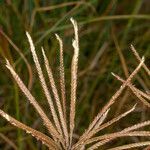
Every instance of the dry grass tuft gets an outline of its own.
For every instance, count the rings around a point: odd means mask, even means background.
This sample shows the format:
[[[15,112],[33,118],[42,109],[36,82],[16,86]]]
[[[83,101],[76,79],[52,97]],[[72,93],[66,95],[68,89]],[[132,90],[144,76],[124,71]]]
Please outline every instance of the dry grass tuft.
[[[137,97],[145,106],[150,107],[150,102],[149,104],[150,96],[148,93],[142,91],[137,88],[132,84],[132,80],[143,66],[149,77],[150,75],[150,71],[144,63],[144,57],[141,58],[133,46],[131,46],[131,50],[136,57],[139,62],[139,64],[127,79],[123,79],[117,75],[113,73],[111,74],[123,83],[120,87],[107,103],[99,112],[94,119],[89,125],[87,129],[80,137],[76,143],[74,142],[73,138],[75,123],[76,102],[77,80],[78,61],[79,51],[79,46],[78,29],[77,22],[71,17],[71,21],[73,25],[75,35],[73,40],[72,45],[74,49],[74,54],[72,59],[71,70],[71,83],[70,106],[70,112],[67,111],[66,107],[66,100],[65,77],[63,57],[63,43],[60,37],[56,33],[56,37],[59,43],[60,47],[60,87],[61,97],[59,97],[58,91],[55,83],[52,71],[45,53],[42,47],[42,51],[45,67],[48,75],[50,87],[51,87],[54,98],[53,100],[50,93],[42,71],[42,69],[37,56],[33,42],[28,32],[26,33],[30,46],[33,58],[41,85],[42,88],[49,105],[53,120],[49,119],[41,107],[15,71],[7,59],[6,66],[9,70],[19,87],[24,94],[43,120],[43,124],[47,129],[50,135],[48,136],[18,121],[4,112],[5,111],[0,110],[0,115],[13,125],[25,131],[30,134],[38,140],[39,140],[50,149],[53,150],[65,149],[66,150],[82,150],[86,149],[91,150],[97,149],[107,143],[119,137],[134,136],[141,136],[150,137],[150,131],[140,131],[137,129],[150,125],[150,120],[136,124],[117,132],[112,133],[108,133],[98,136],[97,133],[123,118],[132,112],[136,109],[136,104],[131,108],[125,112],[110,120],[104,123],[107,116],[111,107],[124,90],[128,86],[131,90]],[[113,148],[108,149],[110,150],[120,150],[140,147],[150,145],[150,141],[138,142],[120,146]],[[67,116],[68,112],[70,116]]]

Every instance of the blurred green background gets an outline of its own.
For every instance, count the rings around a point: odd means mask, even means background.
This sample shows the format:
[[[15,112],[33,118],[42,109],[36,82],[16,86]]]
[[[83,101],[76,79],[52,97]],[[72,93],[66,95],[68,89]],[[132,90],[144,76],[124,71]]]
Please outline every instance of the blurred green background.
[[[46,133],[46,130],[42,124],[41,120],[36,112],[23,95],[13,80],[11,75],[5,66],[5,57],[13,64],[15,69],[36,98],[43,107],[49,116],[50,114],[46,101],[39,83],[26,36],[25,31],[29,32],[33,38],[40,61],[43,62],[41,50],[42,45],[45,49],[46,53],[52,67],[57,84],[59,84],[59,76],[58,72],[59,66],[59,46],[54,34],[57,33],[63,38],[64,46],[64,59],[65,63],[67,96],[69,98],[70,88],[70,66],[73,50],[71,43],[74,35],[72,25],[69,19],[72,17],[77,20],[79,28],[80,46],[79,68],[78,75],[78,87],[77,110],[75,135],[76,139],[85,129],[97,113],[104,105],[118,88],[121,84],[111,75],[111,71],[125,78],[131,73],[138,63],[130,49],[130,44],[133,44],[141,56],[145,55],[147,67],[150,67],[150,0],[85,0],[73,1],[65,0],[63,1],[57,0],[0,0],[0,108],[22,122],[34,128]],[[121,96],[113,106],[108,117],[111,118],[120,113],[130,108],[136,103],[138,103],[136,111],[110,128],[107,128],[105,132],[113,132],[124,128],[132,124],[149,119],[148,113],[148,109],[133,95],[131,91],[127,89]],[[34,150],[38,149],[45,150],[46,148],[29,135],[14,127],[1,118],[0,121],[0,149],[6,150],[13,149],[11,145],[16,146],[19,150],[30,149]],[[150,89],[150,79],[143,69],[134,79],[134,84],[140,89],[147,91]],[[134,141],[139,141],[141,138],[126,138],[114,141],[111,144],[117,145]],[[69,108],[69,99],[67,100]],[[103,149],[106,149],[108,145]]]

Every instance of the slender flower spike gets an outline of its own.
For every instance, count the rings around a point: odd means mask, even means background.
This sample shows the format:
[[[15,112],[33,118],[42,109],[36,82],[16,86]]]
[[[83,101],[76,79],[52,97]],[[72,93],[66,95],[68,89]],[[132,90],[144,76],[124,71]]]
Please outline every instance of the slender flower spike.
[[[110,110],[112,106],[117,100],[118,98],[127,87],[129,87],[133,93],[146,107],[150,108],[150,96],[148,92],[144,92],[137,88],[132,84],[132,80],[136,74],[140,71],[143,67],[149,77],[150,73],[149,68],[145,65],[144,61],[144,57],[141,58],[133,46],[131,46],[131,50],[139,62],[139,63],[133,72],[129,75],[127,79],[124,79],[114,73],[111,74],[118,79],[122,84],[120,87],[107,103],[98,113],[83,134],[79,136],[78,140],[74,140],[75,125],[77,96],[77,76],[78,68],[79,46],[78,26],[76,21],[72,18],[69,20],[72,22],[74,30],[74,39],[72,40],[72,44],[74,51],[71,66],[71,87],[70,98],[66,97],[65,74],[63,52],[63,43],[61,38],[56,34],[56,38],[59,42],[60,54],[60,92],[59,89],[56,85],[54,76],[47,57],[43,47],[42,48],[42,53],[44,62],[44,66],[46,70],[48,76],[49,82],[47,83],[38,57],[36,51],[34,44],[31,37],[27,31],[26,33],[30,46],[30,48],[37,72],[42,89],[41,92],[43,92],[49,105],[51,119],[47,116],[43,109],[38,103],[38,102],[23,82],[12,66],[8,60],[6,60],[6,66],[10,72],[13,78],[27,99],[37,112],[48,132],[47,134],[43,133],[28,126],[22,123],[9,115],[0,109],[0,116],[2,117],[14,126],[23,130],[28,134],[32,136],[36,139],[42,142],[43,145],[47,146],[49,150],[92,150],[99,149],[103,146],[111,141],[118,139],[116,138],[131,137],[135,136],[138,137],[150,137],[150,131],[137,130],[146,126],[150,126],[150,120],[144,121],[130,126],[113,133],[107,133],[99,134],[102,130],[113,125],[131,113],[136,109],[136,103],[132,108],[128,108],[125,112],[118,115],[109,120],[107,118],[109,115]],[[150,141],[146,141],[142,140],[137,142],[108,148],[108,150],[120,150],[143,147],[150,145]],[[68,107],[66,101],[70,101],[70,105]],[[16,150],[17,148],[12,144],[10,145],[14,146]]]
[[[60,47],[60,84],[61,92],[62,106],[64,111],[64,115],[66,119],[66,112],[67,114],[66,109],[66,98],[65,83],[65,76],[64,67],[63,52],[63,43],[61,38],[56,34],[54,35],[56,35],[56,39],[58,40]]]
[[[74,54],[72,59],[71,70],[71,98],[70,102],[71,100],[70,105],[70,146],[71,146],[73,134],[73,132],[75,124],[75,113],[76,97],[77,81],[77,75],[78,63],[79,47],[78,29],[77,22],[72,18],[70,19],[74,27],[75,37],[75,38],[72,42],[72,43],[74,50]]]

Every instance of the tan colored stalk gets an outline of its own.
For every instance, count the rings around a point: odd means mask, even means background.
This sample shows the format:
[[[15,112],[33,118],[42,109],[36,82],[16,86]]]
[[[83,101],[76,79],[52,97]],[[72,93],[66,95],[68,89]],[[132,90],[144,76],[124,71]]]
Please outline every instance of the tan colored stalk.
[[[65,83],[65,74],[64,71],[65,73],[64,68],[63,51],[63,43],[61,38],[56,34],[54,35],[56,35],[56,39],[58,40],[60,48],[59,47],[60,51],[60,69],[59,67],[60,75],[60,81],[61,95],[61,100],[62,100],[64,115],[66,119],[66,98]]]
[[[141,61],[141,59],[139,55],[133,45],[131,45],[131,49],[133,53],[139,62]],[[150,71],[146,65],[144,64],[146,63],[143,63],[143,67],[150,77]]]
[[[68,134],[66,121],[63,113],[62,107],[58,93],[55,83],[53,76],[52,71],[49,64],[48,60],[46,56],[43,48],[42,47],[42,52],[45,64],[45,65],[49,79],[50,83],[54,96],[54,97],[56,101],[57,106],[60,119],[61,123],[65,138],[66,144],[66,145],[70,144],[68,142]]]
[[[79,47],[78,31],[78,29],[77,22],[72,18],[70,19],[72,23],[74,28],[75,35],[74,39],[75,38],[72,42],[72,45],[74,49],[74,54],[72,59],[71,70],[71,95],[70,110],[70,147],[72,142],[73,133],[75,122],[75,113],[76,97],[77,81],[77,75],[78,63]]]
[[[106,110],[106,111],[100,118],[93,129],[92,130],[91,132],[99,128],[99,126],[103,123],[107,116],[110,109]]]

